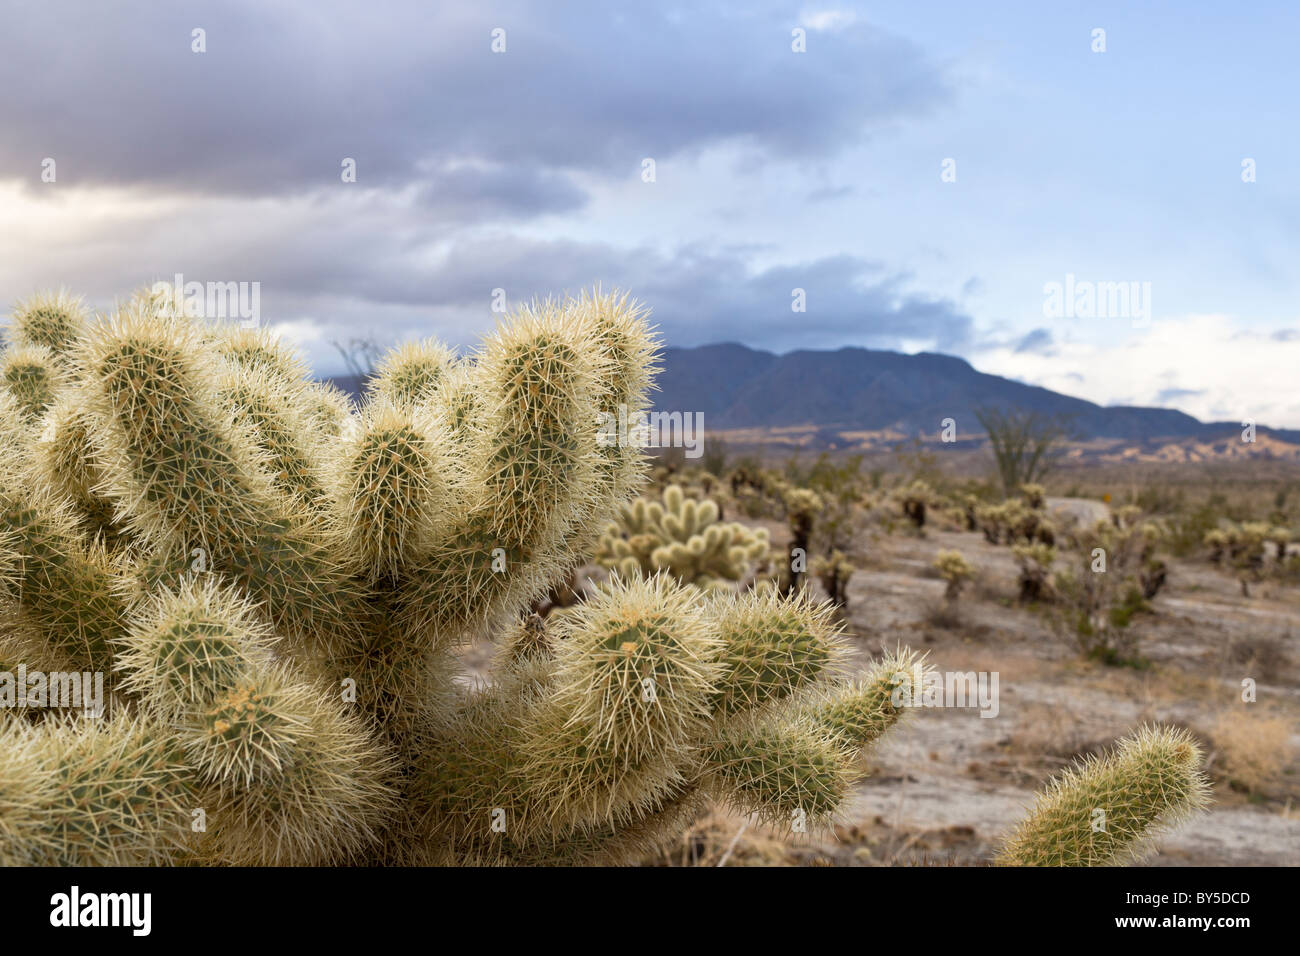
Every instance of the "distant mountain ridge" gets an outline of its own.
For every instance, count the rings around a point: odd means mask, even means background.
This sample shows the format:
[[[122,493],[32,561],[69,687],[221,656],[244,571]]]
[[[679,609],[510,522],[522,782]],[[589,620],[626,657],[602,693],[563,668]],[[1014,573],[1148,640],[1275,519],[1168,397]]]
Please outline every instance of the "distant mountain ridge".
[[[1098,439],[1148,443],[1164,440],[1180,442],[1214,442],[1219,448],[1202,448],[1203,453],[1214,457],[1235,451],[1223,440],[1241,435],[1241,422],[1203,422],[1178,410],[1133,406],[1106,406],[977,370],[962,358],[934,353],[908,354],[850,346],[835,350],[800,350],[780,355],[734,343],[663,349],[653,406],[660,411],[702,412],[708,430],[775,429],[812,425],[825,434],[818,441],[834,441],[836,433],[848,431],[938,435],[943,419],[953,417],[961,434],[983,433],[974,411],[984,406],[1037,412],[1062,418],[1079,440]],[[1259,422],[1258,433],[1300,447],[1300,430],[1270,428]],[[349,375],[328,379],[356,399],[362,391],[361,381]]]
[[[936,353],[907,354],[852,346],[834,350],[801,350],[779,355],[733,342],[695,347],[664,349],[654,402],[657,410],[702,412],[709,429],[776,428],[809,424],[831,429],[892,430],[908,434],[936,434],[944,417],[955,419],[961,431],[981,431],[974,410],[985,406],[1038,412],[1064,419],[1079,437],[1145,441],[1160,439],[1213,439],[1243,428],[1240,422],[1203,422],[1178,410],[1132,406],[1106,406],[976,370],[964,359]],[[1260,422],[1258,431],[1290,443],[1300,443],[1300,430],[1267,428]]]

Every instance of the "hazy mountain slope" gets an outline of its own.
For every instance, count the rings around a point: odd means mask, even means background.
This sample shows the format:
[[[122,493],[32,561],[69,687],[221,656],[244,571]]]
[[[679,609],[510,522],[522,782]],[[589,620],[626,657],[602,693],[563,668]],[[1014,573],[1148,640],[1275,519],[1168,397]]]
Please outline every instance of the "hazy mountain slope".
[[[930,353],[912,355],[858,348],[823,351],[802,350],[779,356],[735,344],[665,349],[655,406],[663,410],[703,411],[709,427],[722,429],[810,424],[874,430],[892,427],[907,432],[937,432],[944,417],[955,418],[959,429],[980,430],[974,412],[984,406],[1032,410],[1068,420],[1080,437],[1132,439],[1210,437],[1241,426],[1237,423],[1205,423],[1177,410],[1121,406],[1108,407],[978,371],[962,358]],[[1300,432],[1273,431],[1288,440],[1300,440]]]
[[[768,428],[812,424],[830,429],[892,430],[937,434],[944,418],[954,418],[962,434],[981,432],[974,410],[985,406],[1036,411],[1068,422],[1076,437],[1148,441],[1158,439],[1220,439],[1240,432],[1240,422],[1205,423],[1174,409],[1103,405],[978,371],[962,358],[932,353],[906,354],[852,347],[831,351],[802,350],[779,355],[730,342],[689,348],[666,348],[663,354],[654,407],[666,411],[701,412],[709,429]],[[1260,422],[1260,430],[1289,443],[1300,443],[1300,430],[1267,429]],[[360,393],[359,381],[343,375],[330,380],[355,397]]]

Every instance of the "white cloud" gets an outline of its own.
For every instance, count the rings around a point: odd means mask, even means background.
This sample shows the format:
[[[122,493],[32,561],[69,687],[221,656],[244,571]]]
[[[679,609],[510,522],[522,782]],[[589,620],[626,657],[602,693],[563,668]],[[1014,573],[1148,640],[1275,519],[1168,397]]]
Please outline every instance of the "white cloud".
[[[833,9],[804,13],[801,18],[802,25],[811,30],[820,32],[841,30],[855,23],[858,18],[856,13],[848,10]]]
[[[1109,345],[1058,340],[1051,355],[1015,351],[1013,346],[984,350],[971,356],[972,363],[981,370],[1038,385],[1105,405],[1124,404],[1174,407],[1200,419],[1240,421],[1249,417],[1262,425],[1300,429],[1300,390],[1295,386],[1300,364],[1300,339],[1250,329],[1233,315],[1190,315],[1153,323],[1148,329],[1130,331],[1125,339]]]

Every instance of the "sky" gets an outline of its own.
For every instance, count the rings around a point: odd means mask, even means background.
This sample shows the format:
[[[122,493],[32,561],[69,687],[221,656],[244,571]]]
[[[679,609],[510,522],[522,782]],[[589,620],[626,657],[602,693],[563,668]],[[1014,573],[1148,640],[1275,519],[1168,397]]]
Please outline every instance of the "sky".
[[[429,336],[470,347],[501,318],[493,307],[600,286],[626,290],[646,304],[668,345],[736,341],[772,351],[853,346],[959,354],[978,368],[1102,403],[1169,406],[1203,418],[1300,428],[1300,124],[1295,103],[1300,84],[1300,5],[1287,3],[797,2],[383,2],[0,2],[0,312],[37,289],[69,287],[103,310],[136,288],[162,280],[257,283],[261,319],[301,346],[321,375],[342,371],[333,343],[363,336],[388,344]]]

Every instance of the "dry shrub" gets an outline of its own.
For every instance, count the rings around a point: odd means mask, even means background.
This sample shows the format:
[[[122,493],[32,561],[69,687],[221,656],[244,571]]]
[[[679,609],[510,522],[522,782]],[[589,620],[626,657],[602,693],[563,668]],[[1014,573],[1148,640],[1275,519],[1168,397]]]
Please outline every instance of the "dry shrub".
[[[803,862],[795,854],[799,851],[788,842],[771,835],[765,827],[747,821],[745,817],[715,808],[704,814],[676,841],[665,848],[658,856],[646,861],[650,865],[682,867],[751,866],[795,866]]]
[[[1291,722],[1281,717],[1257,716],[1240,711],[1227,711],[1220,716],[1210,733],[1217,754],[1210,767],[1212,773],[1233,787],[1254,795],[1265,795],[1277,788],[1284,769],[1292,758],[1292,747],[1290,742]]]

